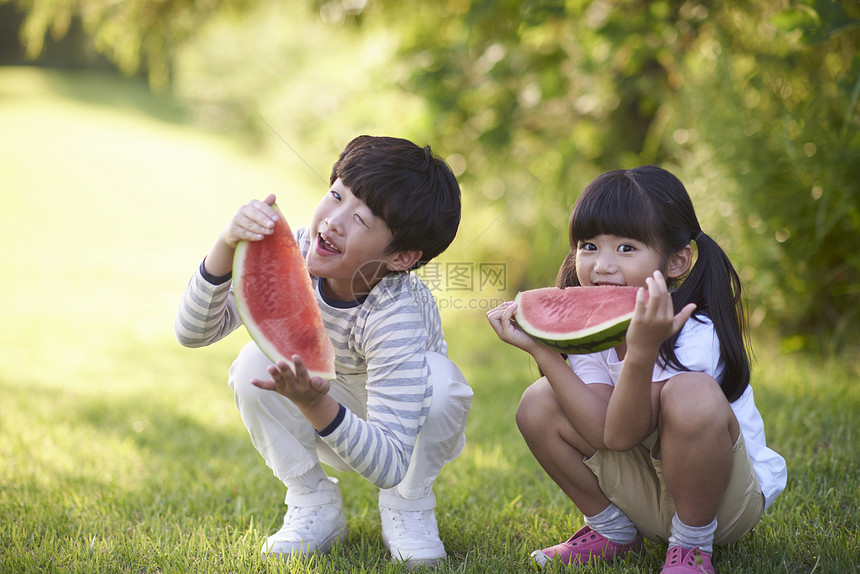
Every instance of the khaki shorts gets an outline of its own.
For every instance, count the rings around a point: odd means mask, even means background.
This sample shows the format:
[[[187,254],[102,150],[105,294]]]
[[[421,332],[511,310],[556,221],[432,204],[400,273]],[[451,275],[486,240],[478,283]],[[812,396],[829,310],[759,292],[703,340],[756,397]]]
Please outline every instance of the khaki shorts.
[[[599,450],[584,462],[598,479],[600,487],[607,497],[631,519],[643,536],[656,542],[667,543],[671,532],[672,519],[675,512],[675,503],[663,480],[662,463],[659,457],[659,438],[650,450],[645,445],[639,445],[628,451]],[[741,538],[757,524],[763,513],[765,500],[746,450],[742,433],[733,446],[733,462],[732,473],[718,510],[714,543],[720,545],[731,543]]]

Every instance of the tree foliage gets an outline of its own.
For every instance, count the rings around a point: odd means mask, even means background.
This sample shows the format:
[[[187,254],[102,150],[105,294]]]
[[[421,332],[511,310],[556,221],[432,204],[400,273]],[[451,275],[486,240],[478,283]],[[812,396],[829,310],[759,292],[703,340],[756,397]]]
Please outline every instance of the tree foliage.
[[[48,35],[57,40],[62,39],[68,31],[73,20],[77,19],[93,40],[95,49],[117,65],[119,69],[128,74],[145,71],[152,85],[160,88],[170,83],[172,59],[178,47],[194,35],[202,24],[221,13],[244,10],[255,0],[163,0],[155,2],[148,0],[0,0],[0,2],[14,2],[27,15],[19,35],[29,57],[35,59],[42,53]]]
[[[860,38],[860,4],[810,1],[776,13],[727,12],[708,40],[717,52],[708,65],[697,61],[686,74],[687,84],[675,106],[694,117],[711,162],[732,180],[726,195],[734,204],[726,228],[757,302],[787,331],[833,341],[852,339],[858,334],[860,279],[860,183],[860,139],[857,101],[860,90],[860,60],[857,49]],[[721,94],[720,98],[708,97],[708,89]]]
[[[545,269],[548,261],[529,248],[545,228],[558,233],[556,212],[566,213],[584,182],[603,170],[645,163],[667,164],[686,179],[702,208],[705,225],[727,248],[745,273],[756,325],[768,314],[775,324],[802,337],[834,339],[853,337],[858,333],[860,280],[860,183],[860,144],[858,102],[860,91],[860,4],[825,0],[746,2],[716,2],[683,0],[576,2],[482,0],[447,3],[447,11],[428,9],[404,38],[403,53],[413,71],[407,87],[429,99],[448,147],[466,151],[474,175],[498,174],[517,191],[528,184],[525,172],[540,181],[534,194],[541,211],[510,209],[503,216],[532,265]],[[399,14],[386,4],[393,23]],[[499,200],[504,203],[517,199],[509,194]],[[528,276],[541,276],[533,267]]]
[[[396,118],[406,134],[417,127],[455,162],[476,227],[464,230],[471,257],[507,261],[511,289],[549,284],[565,252],[567,215],[579,191],[602,170],[659,162],[679,175],[693,195],[704,226],[731,254],[746,281],[755,324],[767,321],[810,341],[819,338],[849,340],[859,334],[860,238],[860,146],[858,100],[860,93],[860,4],[851,0],[465,0],[312,0],[301,17],[253,0],[183,0],[107,2],[103,0],[13,0],[28,14],[21,34],[31,56],[37,55],[47,32],[61,37],[72,18],[79,18],[99,49],[128,73],[144,67],[154,85],[171,82],[185,93],[260,128],[259,116],[296,126],[300,132],[339,141],[332,133],[370,124],[368,116]],[[223,29],[217,41],[199,42],[207,24],[241,12],[252,14],[232,45]],[[370,36],[385,37],[386,60],[367,66],[357,48],[341,50],[347,36],[367,45]],[[358,102],[355,93],[376,91],[374,109]],[[284,93],[301,93],[299,106],[284,110]],[[351,121],[330,111],[339,105],[351,113]],[[310,61],[323,70],[310,76]],[[219,54],[204,63],[199,54]],[[410,125],[406,116],[421,117]]]

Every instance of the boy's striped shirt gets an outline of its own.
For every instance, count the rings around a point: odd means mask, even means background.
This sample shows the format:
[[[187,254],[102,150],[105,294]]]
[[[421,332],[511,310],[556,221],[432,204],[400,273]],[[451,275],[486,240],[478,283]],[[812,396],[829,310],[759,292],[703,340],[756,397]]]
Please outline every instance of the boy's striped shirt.
[[[417,435],[426,417],[432,396],[432,387],[425,352],[433,351],[446,355],[447,349],[435,300],[426,285],[412,273],[389,273],[358,304],[346,305],[326,300],[321,291],[319,278],[311,276],[326,331],[334,346],[337,380],[332,382],[367,404],[366,419],[342,408],[343,419],[332,429],[325,429],[322,439],[351,467],[381,489],[400,483],[406,472]],[[189,283],[180,305],[175,324],[176,336],[183,345],[195,347],[211,344],[226,336],[241,325],[228,277],[219,285],[216,278],[206,277],[202,264]],[[310,247],[311,234],[304,227],[295,234],[304,255]]]

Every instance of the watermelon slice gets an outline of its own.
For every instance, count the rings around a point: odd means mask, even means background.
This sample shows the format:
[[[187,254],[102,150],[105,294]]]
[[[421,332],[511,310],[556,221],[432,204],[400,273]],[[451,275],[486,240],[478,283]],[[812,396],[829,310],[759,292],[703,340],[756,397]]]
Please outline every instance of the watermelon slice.
[[[628,286],[608,287],[595,287],[541,288],[518,293],[515,299],[518,305],[515,315],[516,322],[527,334],[547,347],[565,354],[585,354],[601,351],[617,346],[625,340],[626,332],[632,317],[636,298],[637,287]]]
[[[272,234],[259,241],[240,241],[235,251],[233,267],[233,289],[238,311],[250,335],[266,356],[274,362],[282,360],[293,366],[290,356],[300,355],[311,376],[335,379],[333,345],[326,334],[310,277],[299,247],[287,222],[277,206],[273,206],[280,217]]]

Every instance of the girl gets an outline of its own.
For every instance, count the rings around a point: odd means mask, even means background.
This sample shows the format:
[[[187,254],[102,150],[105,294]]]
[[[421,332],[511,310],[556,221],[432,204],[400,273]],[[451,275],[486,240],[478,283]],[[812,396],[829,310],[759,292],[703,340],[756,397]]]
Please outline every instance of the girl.
[[[544,376],[526,390],[517,410],[517,425],[538,462],[585,516],[586,525],[565,542],[531,553],[540,566],[553,559],[569,564],[608,560],[641,550],[643,537],[669,545],[662,573],[715,572],[710,560],[714,545],[734,542],[751,530],[786,484],[786,461],[766,446],[762,419],[753,401],[739,278],[724,252],[700,227],[689,195],[677,177],[653,165],[604,173],[588,185],[575,204],[569,224],[570,250],[558,273],[558,287],[631,285],[648,288],[648,299],[640,288],[625,344],[603,352],[564,357],[532,340],[515,323],[516,303],[506,302],[488,313],[489,322],[500,338],[532,355]],[[691,241],[698,247],[695,262]]]

